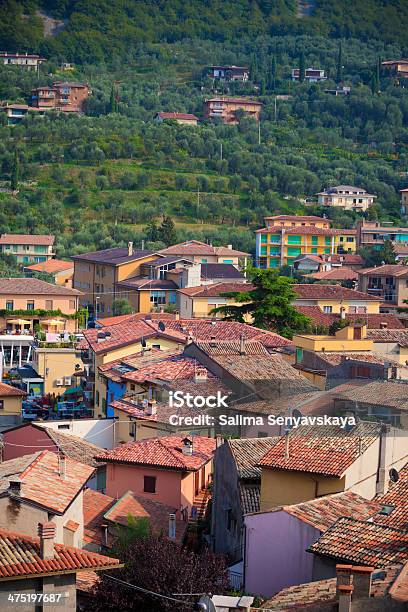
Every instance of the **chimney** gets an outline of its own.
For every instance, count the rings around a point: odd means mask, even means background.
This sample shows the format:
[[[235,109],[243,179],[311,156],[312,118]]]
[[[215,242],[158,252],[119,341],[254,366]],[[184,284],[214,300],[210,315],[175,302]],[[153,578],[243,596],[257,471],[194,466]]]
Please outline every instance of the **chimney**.
[[[246,354],[245,339],[244,334],[241,334],[240,339],[240,355],[244,355]]]
[[[388,323],[386,322],[380,322],[380,329],[387,329],[388,327]]]
[[[169,539],[175,540],[176,538],[176,516],[174,513],[170,513],[172,514],[169,514],[169,528],[168,535]]]
[[[133,255],[133,242],[128,242],[128,255],[129,257]]]
[[[9,491],[12,495],[16,496],[20,496],[21,494],[21,486],[22,482],[20,478],[16,477],[9,481]]]
[[[151,416],[155,415],[157,411],[156,401],[157,400],[151,399],[147,401],[146,407],[145,409],[146,415]]]
[[[338,598],[339,602],[338,607],[338,612],[351,612],[351,603],[353,591],[353,585],[341,585],[338,589]]]
[[[58,456],[58,472],[60,477],[64,480],[65,480],[66,476],[66,457],[64,453],[59,453]]]
[[[351,585],[351,575],[353,567],[352,565],[338,564],[336,566],[337,588],[338,592],[339,587],[343,585]]]
[[[54,542],[56,531],[56,527],[55,523],[51,522],[38,523],[38,532],[40,539],[40,556],[42,560],[50,559],[54,558]]]
[[[225,441],[223,437],[219,434],[216,434],[216,448],[219,448]]]
[[[97,343],[103,342],[106,338],[105,332],[98,332],[97,335]]]
[[[370,597],[371,587],[372,575],[375,569],[374,567],[360,566],[353,566],[352,573],[353,571],[353,598],[357,600],[366,598]]]
[[[192,440],[188,438],[184,438],[182,441],[183,446],[182,447],[182,451],[184,455],[186,455],[191,456],[193,453],[193,444]]]
[[[195,372],[194,379],[194,383],[206,382],[208,378],[207,370],[206,369],[202,367],[198,367]]]
[[[232,250],[232,244],[228,244],[227,247],[229,250]]]
[[[383,495],[387,492],[388,488],[387,467],[387,447],[389,439],[389,431],[390,429],[388,425],[384,423],[381,428],[381,432],[379,442],[379,456],[377,477],[376,486],[376,495]]]

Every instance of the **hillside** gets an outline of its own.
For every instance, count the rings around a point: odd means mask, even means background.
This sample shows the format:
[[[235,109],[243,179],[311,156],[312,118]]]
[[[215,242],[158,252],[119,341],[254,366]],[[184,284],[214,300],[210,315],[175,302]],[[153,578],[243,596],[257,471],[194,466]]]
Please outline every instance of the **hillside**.
[[[379,58],[404,57],[404,44],[388,44],[386,23],[392,23],[393,7],[404,11],[405,3],[384,3],[384,40],[370,7],[380,4],[369,1],[353,3],[368,8],[364,28],[371,27],[373,35],[364,42],[340,26],[342,1],[332,3],[334,19],[330,20],[326,4],[317,2],[312,15],[297,19],[293,2],[235,3],[228,20],[216,19],[216,2],[183,4],[176,2],[20,2],[25,17],[19,21],[17,3],[7,2],[18,13],[8,35],[16,38],[12,48],[23,49],[30,36],[39,38],[29,46],[50,58],[37,76],[12,67],[0,67],[0,99],[4,102],[29,102],[31,87],[50,84],[57,78],[68,78],[57,70],[60,60],[76,60],[76,69],[69,78],[89,82],[93,91],[84,116],[30,117],[17,127],[0,126],[0,179],[3,189],[8,187],[17,149],[19,162],[19,194],[0,192],[0,231],[56,232],[60,255],[144,239],[155,246],[145,228],[153,220],[169,214],[175,220],[180,240],[194,236],[252,251],[254,246],[254,231],[262,222],[265,214],[294,212],[323,214],[316,206],[306,206],[304,201],[329,184],[357,184],[378,195],[377,203],[369,213],[373,217],[407,223],[400,215],[398,190],[407,185],[408,93],[384,73],[373,89]],[[264,104],[260,132],[256,123],[244,117],[237,127],[205,122],[196,127],[154,123],[155,112],[166,110],[191,112],[202,118],[203,101],[214,94],[214,84],[206,76],[206,67],[221,62],[250,66],[251,78],[246,84],[218,85],[218,93],[255,97]],[[302,52],[307,66],[320,66],[330,76],[323,86],[294,83],[290,80],[291,69],[298,64]],[[55,36],[42,37],[38,7],[66,26]],[[340,53],[341,77],[351,88],[350,96],[336,97],[324,93],[324,88],[337,86]],[[356,215],[335,210],[331,215],[336,226],[352,227]],[[242,17],[248,8],[262,15],[262,35],[248,29],[253,20]],[[150,41],[137,43],[134,29],[141,29]],[[295,28],[313,28],[314,35],[289,33]],[[188,26],[195,38],[179,40]],[[273,35],[273,23],[280,23],[279,35]],[[111,103],[112,93],[120,100],[113,110]],[[127,56],[122,45],[125,36],[130,48]],[[86,44],[77,38],[88,29]],[[235,32],[240,26],[246,32],[236,39]],[[10,49],[3,30],[2,46]],[[64,55],[56,50],[64,39]],[[170,31],[176,40],[162,40]],[[165,26],[177,22],[180,29]],[[322,27],[331,21],[331,29]],[[95,43],[95,53],[88,50]]]

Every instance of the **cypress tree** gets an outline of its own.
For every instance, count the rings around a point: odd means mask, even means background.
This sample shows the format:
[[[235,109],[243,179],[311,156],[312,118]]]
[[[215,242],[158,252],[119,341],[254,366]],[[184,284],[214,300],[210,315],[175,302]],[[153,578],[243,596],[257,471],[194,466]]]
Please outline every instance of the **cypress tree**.
[[[12,190],[17,190],[18,186],[20,169],[20,163],[18,154],[17,149],[15,149],[14,156],[13,165],[11,174],[10,185]]]
[[[338,52],[337,64],[337,68],[336,79],[337,83],[341,82],[343,79],[343,68],[342,47],[342,42],[340,41]]]
[[[303,50],[300,54],[299,59],[299,82],[302,83],[304,82],[305,78],[305,60],[304,53]]]

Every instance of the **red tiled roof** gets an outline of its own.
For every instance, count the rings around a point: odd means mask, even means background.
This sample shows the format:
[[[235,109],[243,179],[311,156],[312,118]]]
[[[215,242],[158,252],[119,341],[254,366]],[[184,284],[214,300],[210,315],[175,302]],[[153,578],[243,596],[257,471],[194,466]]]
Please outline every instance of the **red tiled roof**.
[[[25,267],[25,269],[30,270],[42,272],[55,273],[72,269],[74,269],[74,262],[65,261],[54,259],[50,259],[43,262],[33,264]]]
[[[380,503],[374,501],[370,501],[350,491],[347,492],[324,496],[310,501],[288,506],[284,506],[282,510],[306,523],[311,525],[323,532],[329,528],[336,520],[344,516],[349,516],[361,520],[367,520],[375,515],[380,508]]]
[[[218,101],[230,103],[235,104],[246,104],[263,106],[263,103],[261,102],[256,101],[243,98],[235,98],[219,97],[218,97],[210,99],[204,101],[207,103],[210,102],[218,102]]]
[[[28,394],[26,392],[22,390],[7,384],[0,382],[0,397],[16,396],[20,396],[24,397]]]
[[[193,436],[193,455],[187,455],[182,452],[183,440],[180,436],[169,436],[167,437],[153,438],[137,441],[132,441],[122,445],[108,452],[108,454],[100,457],[104,461],[118,463],[125,463],[139,465],[147,465],[162,468],[166,468],[184,471],[196,471],[211,460],[215,449],[215,440],[211,438],[207,438],[199,436]]]
[[[224,293],[235,292],[244,292],[253,290],[254,288],[253,284],[226,282],[214,283],[216,284],[197,286],[199,287],[189,287],[179,290],[179,293],[185,294],[190,296],[203,298],[208,297],[217,297]]]
[[[373,275],[378,276],[389,276],[404,277],[408,276],[408,266],[396,264],[394,265],[389,264],[371,268],[367,268],[359,270],[359,274],[363,276]]]
[[[157,115],[158,116],[163,119],[173,119],[178,120],[176,119],[185,120],[191,120],[198,121],[198,118],[193,114],[188,113],[170,112],[158,112]]]
[[[83,294],[80,291],[66,287],[49,283],[36,278],[20,278],[0,278],[0,294],[13,295],[21,295],[28,296],[43,295],[71,297],[74,298]]]
[[[185,344],[187,340],[186,335],[176,330],[167,328],[164,332],[159,330],[156,322],[144,320],[137,321],[129,320],[110,326],[105,326],[103,330],[93,329],[88,329],[83,332],[87,343],[96,354],[101,354],[118,347],[140,342],[142,338],[146,339],[160,337],[169,338],[181,344]],[[110,336],[98,342],[98,333],[102,332],[105,333],[109,332]],[[83,343],[81,341],[81,349]]]
[[[210,255],[241,257],[249,256],[249,254],[244,252],[239,251],[225,247],[217,247],[195,240],[191,240],[168,247],[159,251],[160,254],[169,255],[204,255],[212,256]]]
[[[288,442],[286,436],[281,436],[280,441],[269,450],[258,463],[263,467],[320,474],[340,478],[354,462],[374,441],[378,437],[380,428],[378,423],[365,423],[361,422],[350,431],[334,426],[329,426],[324,428],[302,427],[291,431]]]
[[[16,245],[42,245],[51,246],[54,244],[55,238],[53,235],[39,235],[13,234],[9,234],[5,233],[0,236],[0,244],[3,245],[11,244]]]
[[[92,543],[103,544],[101,526],[104,521],[103,517],[110,507],[115,503],[115,499],[97,491],[87,488],[85,488],[83,496],[84,528],[84,541],[88,543],[94,542]]]
[[[346,267],[341,267],[339,268],[334,268],[329,271],[316,272],[308,275],[308,278],[311,277],[316,280],[338,281],[347,280],[358,280],[358,272]]]
[[[168,320],[176,320],[176,314],[164,313],[150,313],[147,315],[144,313],[135,313],[133,314],[120,315],[111,317],[107,317],[97,320],[98,324],[102,327],[106,327],[129,321],[139,321],[145,318],[149,316],[151,321],[161,321],[165,322]]]
[[[104,518],[109,521],[126,526],[128,525],[128,515],[138,518],[149,518],[150,527],[155,534],[167,536],[169,527],[169,514],[177,514],[178,510],[155,500],[144,498],[135,494],[131,491],[128,491],[105,513]],[[184,538],[188,523],[179,518],[176,518],[176,541],[181,542]]]
[[[388,337],[387,333],[395,332],[398,333],[401,339],[401,334],[405,329],[402,323],[394,314],[388,313],[379,313],[375,314],[369,313],[346,313],[346,319],[351,322],[364,321],[367,325],[369,332],[367,335],[368,339],[380,338],[383,332],[385,332],[384,337]],[[340,320],[340,314],[336,313],[324,313],[318,305],[309,306],[297,305],[296,309],[311,319],[312,324],[316,326],[329,326],[335,321]],[[385,324],[388,329],[380,329]]]
[[[310,215],[278,215],[274,216],[268,216],[264,217],[264,220],[290,221],[299,221],[318,222],[322,222],[330,224],[330,221],[321,217]]]
[[[50,559],[42,559],[40,553],[40,538],[34,538],[0,528],[0,580],[12,580],[18,577],[28,578],[32,576],[46,575],[50,573],[73,573],[88,569],[96,570],[113,568],[120,565],[120,560],[61,544],[54,544],[54,557]]]
[[[375,522],[401,529],[408,530],[408,506],[407,502],[408,498],[408,462],[403,468],[398,471],[399,475],[399,480],[395,483],[390,480],[388,492],[381,496],[377,496],[375,500],[382,505],[390,505],[395,507],[390,514],[378,514],[375,518]]]
[[[97,584],[99,582],[100,578],[96,572],[92,571],[82,571],[77,574],[76,579],[76,585],[77,591],[80,591],[84,593],[92,593],[93,589]]]
[[[93,473],[95,468],[78,462],[66,457],[65,477],[59,473],[59,460],[56,453],[45,450],[40,452],[6,461],[0,464],[0,489],[4,495],[9,487],[9,481],[19,476],[21,483],[21,490],[20,499],[48,508],[58,514],[63,514],[68,507],[81,490]]]
[[[408,532],[372,522],[343,517],[339,519],[313,544],[307,550],[314,553],[355,564],[371,566],[377,568],[397,563],[405,563],[408,559]]]
[[[375,301],[377,302],[382,300],[377,297],[368,294],[343,287],[339,285],[304,284],[294,284],[293,287],[294,291],[298,294],[298,299],[317,299],[340,300]]]
[[[166,358],[161,361],[141,368],[135,371],[124,374],[123,379],[135,382],[143,382],[156,379],[161,380],[174,381],[174,380],[187,378],[192,379],[196,373],[197,365],[199,365],[200,369],[206,369],[196,363],[198,362],[193,358],[177,355]],[[214,376],[206,370],[208,378]]]
[[[283,612],[288,611],[327,609],[337,609],[330,606],[330,602],[336,602],[338,598],[336,593],[337,585],[337,578],[330,578],[330,579],[315,581],[287,587],[278,592],[269,600],[262,604],[261,609],[266,611],[270,610]],[[389,593],[392,597],[393,587],[398,587],[399,577],[402,573],[401,565],[391,565],[382,570],[381,574],[373,577],[371,585],[371,597],[382,597]]]

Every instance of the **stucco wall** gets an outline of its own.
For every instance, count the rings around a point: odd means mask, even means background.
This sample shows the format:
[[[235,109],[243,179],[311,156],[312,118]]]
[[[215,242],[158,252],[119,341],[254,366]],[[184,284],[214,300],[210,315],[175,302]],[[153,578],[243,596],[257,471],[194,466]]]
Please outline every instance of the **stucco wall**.
[[[251,594],[269,596],[288,586],[305,583],[312,580],[313,566],[313,555],[306,552],[306,548],[319,538],[320,531],[281,510],[281,511],[254,514],[245,516],[245,591]]]

